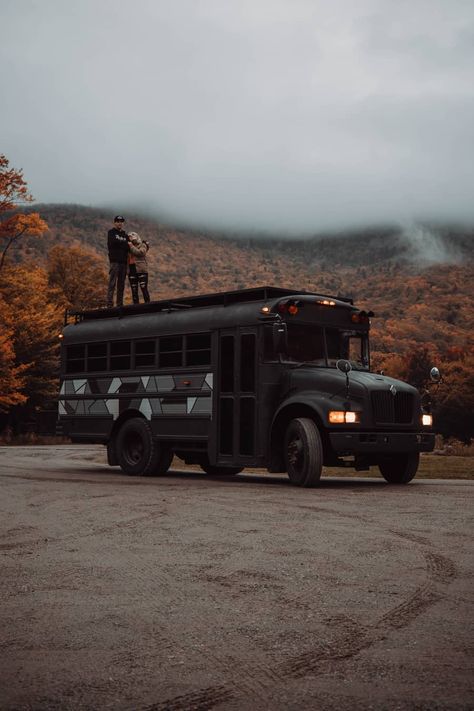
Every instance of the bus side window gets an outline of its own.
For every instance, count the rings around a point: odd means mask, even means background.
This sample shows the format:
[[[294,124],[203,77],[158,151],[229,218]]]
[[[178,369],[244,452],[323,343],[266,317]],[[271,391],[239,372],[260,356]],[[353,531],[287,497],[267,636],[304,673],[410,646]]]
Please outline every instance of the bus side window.
[[[146,340],[140,340],[135,342],[135,368],[147,367],[151,367],[155,365],[156,344],[155,340],[148,339]]]
[[[194,334],[186,337],[186,366],[202,366],[211,364],[211,334]]]
[[[183,336],[171,336],[169,337],[161,337],[159,340],[159,368],[181,367],[183,364]]]
[[[255,334],[243,334],[241,338],[240,377],[240,390],[243,392],[255,392],[255,367],[256,339]]]
[[[81,373],[85,371],[85,345],[73,345],[67,346],[66,353],[66,373]]]
[[[131,341],[118,341],[110,343],[110,370],[129,370],[131,367]]]
[[[87,345],[87,372],[103,371],[107,371],[107,343],[95,343]]]
[[[273,324],[265,324],[263,328],[263,356],[264,362],[271,362],[276,360],[274,351],[273,336]]]
[[[234,388],[234,335],[223,335],[221,339],[220,388],[222,392],[233,392]]]

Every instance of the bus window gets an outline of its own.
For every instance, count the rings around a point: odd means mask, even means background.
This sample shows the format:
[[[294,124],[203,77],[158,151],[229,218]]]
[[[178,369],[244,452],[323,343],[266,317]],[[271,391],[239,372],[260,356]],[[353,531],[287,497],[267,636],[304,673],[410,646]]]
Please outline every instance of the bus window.
[[[241,336],[240,374],[240,388],[241,392],[255,392],[255,367],[256,339],[255,334],[245,334]]]
[[[310,362],[316,365],[325,366],[326,364],[323,329],[320,326],[288,323],[288,359],[300,362]]]
[[[155,357],[156,345],[155,340],[148,339],[146,340],[140,340],[135,342],[135,367],[139,368],[146,367],[151,367],[155,365]]]
[[[67,347],[66,352],[66,373],[81,373],[85,371],[85,345],[72,345]]]
[[[255,444],[254,446],[255,439],[254,435],[255,431],[255,397],[249,397],[248,396],[240,398],[240,428],[239,449],[239,453],[243,455],[250,455],[254,454]]]
[[[131,367],[131,341],[119,341],[110,343],[110,370],[129,370]]]
[[[186,365],[191,366],[196,366],[211,365],[211,334],[193,334],[186,337]]]
[[[351,331],[344,331],[337,329],[332,329],[326,328],[326,336],[328,359],[328,365],[335,368],[337,360],[342,359],[346,359],[350,361],[354,369],[368,369],[367,342],[367,335]]]
[[[263,328],[263,358],[264,362],[271,362],[276,360],[274,351],[273,336],[273,324],[265,324]]]
[[[159,368],[180,367],[183,365],[183,336],[173,336],[171,337],[162,337],[159,341]]]
[[[225,397],[220,399],[220,412],[219,453],[226,455],[233,455],[233,421],[234,397]]]
[[[221,392],[233,392],[234,388],[234,336],[230,335],[223,335],[221,339],[220,387]]]
[[[107,369],[107,343],[96,343],[92,344],[89,344],[87,348],[87,372],[106,371]]]

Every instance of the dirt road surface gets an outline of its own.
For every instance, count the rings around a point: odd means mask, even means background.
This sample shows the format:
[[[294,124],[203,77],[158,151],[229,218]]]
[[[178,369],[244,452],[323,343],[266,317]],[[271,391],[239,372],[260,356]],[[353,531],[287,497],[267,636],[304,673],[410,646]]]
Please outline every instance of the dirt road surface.
[[[129,478],[106,465],[103,447],[66,445],[57,447],[1,447],[0,457],[0,708],[10,710],[119,709],[145,711],[204,711],[208,709],[338,709],[459,710],[473,708],[473,547],[472,504],[474,481],[415,480],[406,487],[389,486],[381,479],[328,479],[315,491],[292,488],[285,476],[242,474],[232,479],[176,470],[161,478]]]

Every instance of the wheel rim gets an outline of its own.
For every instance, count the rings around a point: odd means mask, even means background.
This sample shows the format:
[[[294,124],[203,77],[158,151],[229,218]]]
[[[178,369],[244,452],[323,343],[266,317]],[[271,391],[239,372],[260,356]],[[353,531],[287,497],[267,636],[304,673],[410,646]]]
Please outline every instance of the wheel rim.
[[[123,454],[128,464],[134,465],[140,462],[143,456],[144,450],[143,438],[136,432],[129,432],[124,439],[123,444]]]
[[[289,441],[287,445],[287,459],[288,465],[294,474],[298,476],[302,474],[304,465],[304,449],[302,440],[299,436],[295,435]]]

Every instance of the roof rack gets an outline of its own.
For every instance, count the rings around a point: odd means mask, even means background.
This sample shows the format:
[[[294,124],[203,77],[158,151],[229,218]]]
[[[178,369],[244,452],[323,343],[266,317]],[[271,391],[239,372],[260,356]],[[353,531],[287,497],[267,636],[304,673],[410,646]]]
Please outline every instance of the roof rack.
[[[172,300],[163,300],[140,304],[131,304],[126,306],[88,310],[70,310],[66,312],[65,324],[69,316],[73,317],[76,323],[86,320],[99,319],[154,312],[166,312],[200,307],[223,306],[239,303],[255,301],[264,301],[297,294],[303,294],[323,296],[317,293],[298,289],[288,289],[276,287],[264,286],[253,288],[194,296],[173,298]],[[352,299],[337,296],[337,300],[352,303]]]

